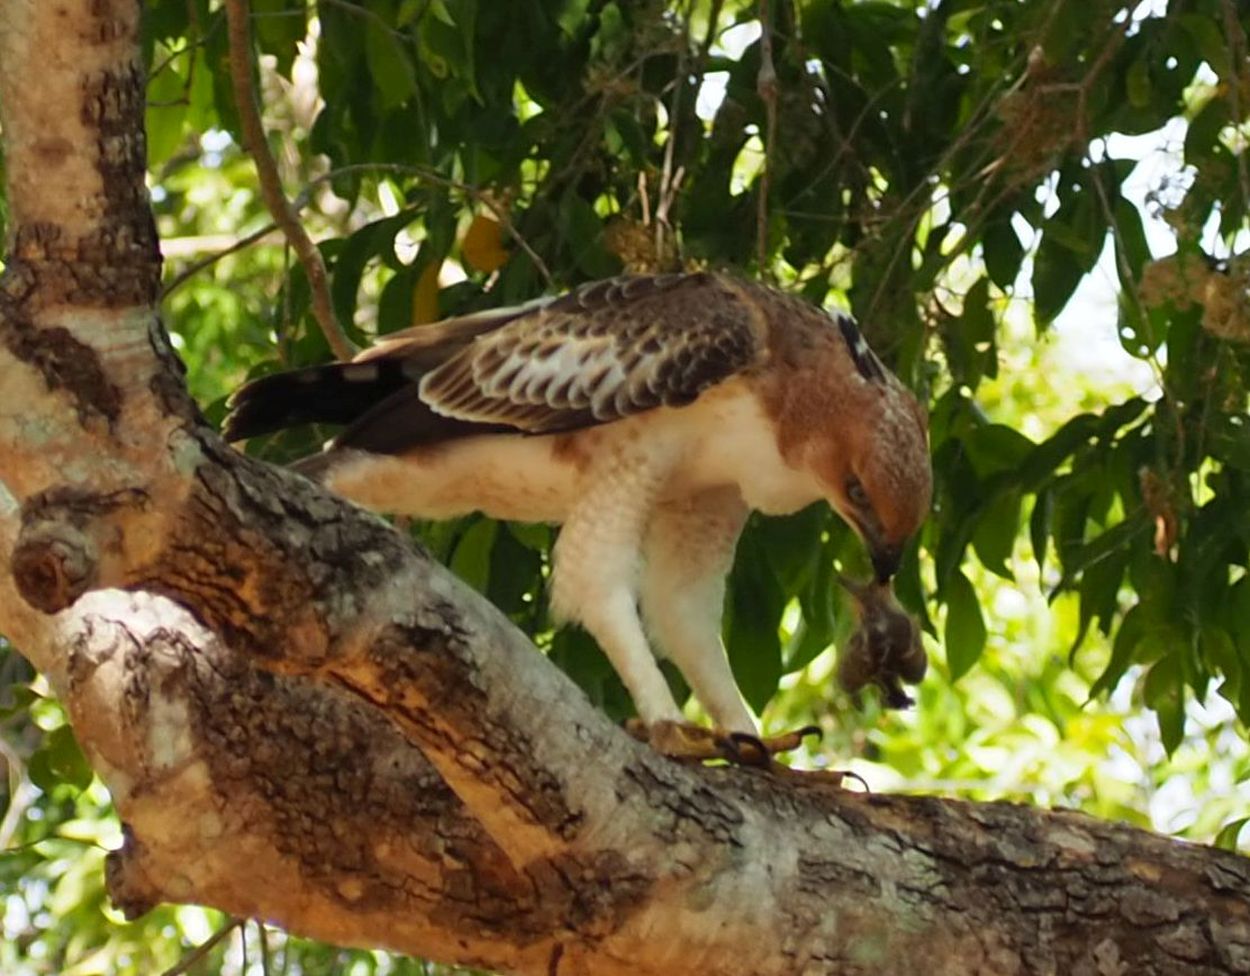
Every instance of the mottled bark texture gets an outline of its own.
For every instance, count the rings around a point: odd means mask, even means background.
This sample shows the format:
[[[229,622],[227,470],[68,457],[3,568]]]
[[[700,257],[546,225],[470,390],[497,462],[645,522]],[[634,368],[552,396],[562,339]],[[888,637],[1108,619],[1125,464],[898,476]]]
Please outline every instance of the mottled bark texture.
[[[202,902],[338,943],[378,946],[520,973],[741,974],[1079,974],[1250,973],[1250,869],[1242,859],[1071,814],[909,797],[867,796],[753,771],[686,768],[660,758],[610,724],[496,612],[377,519],[332,498],[297,476],[249,461],[224,446],[197,416],[152,305],[159,259],[142,185],[141,80],[136,43],[139,0],[0,0],[0,104],[12,225],[0,312],[0,629],[52,679],[127,826],[128,841],[109,864],[112,895],[132,914],[162,900]]]

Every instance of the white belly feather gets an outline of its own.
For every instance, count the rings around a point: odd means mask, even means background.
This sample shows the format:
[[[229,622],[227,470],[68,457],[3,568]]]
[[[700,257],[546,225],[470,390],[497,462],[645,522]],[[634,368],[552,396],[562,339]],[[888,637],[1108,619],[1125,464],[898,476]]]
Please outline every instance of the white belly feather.
[[[662,408],[606,425],[564,435],[484,435],[419,449],[397,457],[353,453],[334,466],[326,481],[330,489],[374,510],[432,518],[447,518],[479,511],[496,518],[534,522],[562,522],[610,457],[653,450],[676,458],[661,498],[680,498],[715,486],[736,485],[748,506],[772,514],[794,512],[823,495],[811,473],[789,467],[778,453],[773,426],[746,387],[731,380],[684,408]]]

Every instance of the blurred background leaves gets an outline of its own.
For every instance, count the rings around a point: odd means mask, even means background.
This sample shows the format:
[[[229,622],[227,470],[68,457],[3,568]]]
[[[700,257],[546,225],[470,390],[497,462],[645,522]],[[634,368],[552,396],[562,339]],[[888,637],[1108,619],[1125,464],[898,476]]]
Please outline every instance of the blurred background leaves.
[[[887,713],[871,695],[853,704],[832,683],[837,650],[852,624],[832,573],[864,574],[864,556],[853,536],[821,506],[781,520],[753,517],[738,553],[727,602],[726,643],[743,689],[770,731],[816,722],[827,734],[801,761],[857,769],[876,787],[1059,804],[1235,847],[1250,809],[1245,721],[1250,717],[1250,426],[1246,418],[1250,341],[1247,8],[1230,0],[1118,3],[1107,0],[793,0],[772,4],[777,141],[765,146],[769,108],[756,91],[762,51],[757,6],[741,0],[252,0],[265,126],[287,188],[329,264],[334,307],[357,341],[449,315],[511,303],[619,272],[727,267],[856,314],[874,347],[931,407],[935,513],[904,562],[899,598],[925,622],[933,664],[913,712]],[[308,283],[261,205],[251,162],[240,152],[221,7],[209,0],[146,0],[150,185],[166,254],[165,318],[208,419],[220,420],[226,395],[249,375],[321,361],[330,355],[309,311]],[[0,839],[1,970],[10,973],[157,973],[228,921],[197,909],[163,909],[129,924],[105,904],[100,863],[120,831],[55,702],[14,651],[0,642],[0,744],[8,772]],[[630,714],[628,695],[586,634],[552,628],[544,593],[553,529],[471,519],[410,526],[432,552],[503,609],[614,718]],[[202,972],[444,973],[424,963],[303,943],[249,922],[196,962]],[[314,449],[327,430],[272,436],[247,448],[279,463]],[[760,223],[762,174],[771,186]]]

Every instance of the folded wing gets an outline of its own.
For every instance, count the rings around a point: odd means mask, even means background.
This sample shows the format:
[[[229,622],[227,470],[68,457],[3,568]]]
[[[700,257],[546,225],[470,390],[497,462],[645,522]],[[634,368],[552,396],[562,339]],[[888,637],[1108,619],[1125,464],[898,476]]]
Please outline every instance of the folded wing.
[[[571,430],[604,423],[658,407],[686,405],[712,386],[761,364],[766,356],[763,317],[742,292],[714,274],[699,274],[617,278],[585,285],[562,297],[397,332],[353,362],[263,378],[239,391],[226,431],[237,438],[257,432],[247,417],[263,417],[269,430],[283,416],[307,423],[319,409],[348,424],[333,445],[389,453],[410,447],[480,433],[507,431],[536,434]],[[272,403],[275,397],[295,398],[291,404]]]

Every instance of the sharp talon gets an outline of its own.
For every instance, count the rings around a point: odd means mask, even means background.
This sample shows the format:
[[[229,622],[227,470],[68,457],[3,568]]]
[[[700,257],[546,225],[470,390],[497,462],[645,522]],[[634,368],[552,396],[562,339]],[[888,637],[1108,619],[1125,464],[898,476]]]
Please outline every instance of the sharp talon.
[[[819,726],[813,725],[808,725],[797,730],[794,734],[800,739],[810,736],[815,736],[818,742],[823,738],[823,731]]]
[[[872,791],[869,785],[861,775],[855,772],[847,770],[848,771],[841,771],[837,774],[843,779],[848,778],[852,778],[860,783],[866,793],[871,793]]]
[[[732,732],[724,742],[733,755],[733,761],[740,765],[767,768],[771,763],[771,755],[764,741],[758,737],[748,733]],[[741,747],[749,746],[748,752],[754,752],[754,757],[750,759]]]
[[[661,721],[648,725],[640,719],[634,718],[624,722],[625,731],[637,740],[649,743],[656,751],[673,759],[692,761],[723,760],[738,766],[767,769],[773,766],[773,756],[798,748],[806,737],[812,735],[821,736],[821,730],[813,725],[775,737],[766,738],[747,732],[710,729],[680,721]]]
[[[639,741],[645,742],[649,741],[649,731],[645,722],[641,718],[633,717],[625,720],[624,725],[624,729],[630,736]]]

